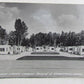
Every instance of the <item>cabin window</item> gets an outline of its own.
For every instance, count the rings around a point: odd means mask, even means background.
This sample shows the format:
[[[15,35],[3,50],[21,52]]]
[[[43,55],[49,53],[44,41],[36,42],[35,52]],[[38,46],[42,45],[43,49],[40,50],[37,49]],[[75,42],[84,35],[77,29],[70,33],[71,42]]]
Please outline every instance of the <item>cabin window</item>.
[[[20,48],[17,48],[17,50],[20,50]]]
[[[54,50],[54,48],[51,48],[51,50]]]
[[[68,50],[73,50],[73,48],[71,48]]]
[[[44,49],[46,49],[46,47],[44,45]]]
[[[5,51],[5,48],[0,48],[1,53],[2,52]]]
[[[84,52],[84,49],[82,49],[82,52]]]
[[[37,48],[35,49],[39,50],[39,48]]]

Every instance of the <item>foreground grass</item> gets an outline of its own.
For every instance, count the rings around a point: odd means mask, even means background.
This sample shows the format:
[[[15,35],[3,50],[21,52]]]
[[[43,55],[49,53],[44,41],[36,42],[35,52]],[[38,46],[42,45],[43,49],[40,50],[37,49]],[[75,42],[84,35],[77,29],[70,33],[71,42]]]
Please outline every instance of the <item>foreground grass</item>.
[[[17,59],[18,60],[84,60],[84,57],[71,57],[59,56],[25,56]]]

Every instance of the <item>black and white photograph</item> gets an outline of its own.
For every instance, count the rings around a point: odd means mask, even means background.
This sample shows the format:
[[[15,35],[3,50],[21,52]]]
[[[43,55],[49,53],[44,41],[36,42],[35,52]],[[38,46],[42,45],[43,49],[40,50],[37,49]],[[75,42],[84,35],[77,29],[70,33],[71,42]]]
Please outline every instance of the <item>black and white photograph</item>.
[[[9,3],[5,2],[1,3],[0,1],[0,78],[56,78],[77,77],[84,78],[84,5],[82,4],[62,4],[34,3]]]

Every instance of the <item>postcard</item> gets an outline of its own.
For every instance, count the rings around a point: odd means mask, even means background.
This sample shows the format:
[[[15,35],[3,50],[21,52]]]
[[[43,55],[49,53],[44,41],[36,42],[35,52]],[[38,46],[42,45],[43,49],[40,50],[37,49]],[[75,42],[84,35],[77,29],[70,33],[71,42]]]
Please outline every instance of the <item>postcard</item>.
[[[0,78],[55,78],[78,77],[83,78],[84,76],[84,28],[84,5],[82,4],[63,4],[37,3],[17,3],[11,2],[13,3],[4,2],[0,2]]]

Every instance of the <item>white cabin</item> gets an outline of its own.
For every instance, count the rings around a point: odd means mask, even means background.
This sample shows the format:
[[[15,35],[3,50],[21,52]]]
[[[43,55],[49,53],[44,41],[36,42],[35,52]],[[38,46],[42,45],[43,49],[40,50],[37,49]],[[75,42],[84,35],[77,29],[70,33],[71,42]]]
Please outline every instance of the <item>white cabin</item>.
[[[48,49],[49,52],[55,52],[56,50],[56,48],[52,46],[51,45]]]
[[[25,52],[26,51],[26,47],[24,46],[22,46],[22,48],[21,52]]]
[[[18,54],[19,52],[18,53],[19,49],[18,46],[14,45],[13,48],[13,54]]]
[[[84,55],[84,46],[78,46],[78,48],[77,53],[81,55]]]
[[[35,48],[35,52],[43,52],[44,50],[44,48],[39,46],[38,46],[36,47]]]
[[[26,50],[27,49],[23,46],[19,46],[20,50],[20,52],[25,52]]]
[[[62,48],[58,47],[56,48],[56,52],[60,52]]]
[[[73,46],[69,46],[68,49],[68,53],[73,53]]]
[[[25,47],[21,46],[18,46],[14,45],[13,48],[13,52],[14,54],[18,54],[25,51]]]
[[[68,52],[68,47],[64,47],[64,51],[63,49],[64,52]]]
[[[74,46],[73,49],[73,54],[78,54],[78,46]]]
[[[54,52],[59,51],[58,47],[57,50],[55,47],[51,46],[44,46],[40,47],[42,46],[39,46],[35,47],[34,51],[37,52]]]
[[[43,46],[44,51],[43,49],[44,52],[49,52],[49,46]]]
[[[34,51],[33,50],[33,48],[32,47],[28,47],[27,51],[30,52]]]
[[[13,54],[13,48],[9,45],[0,45],[0,54]]]

